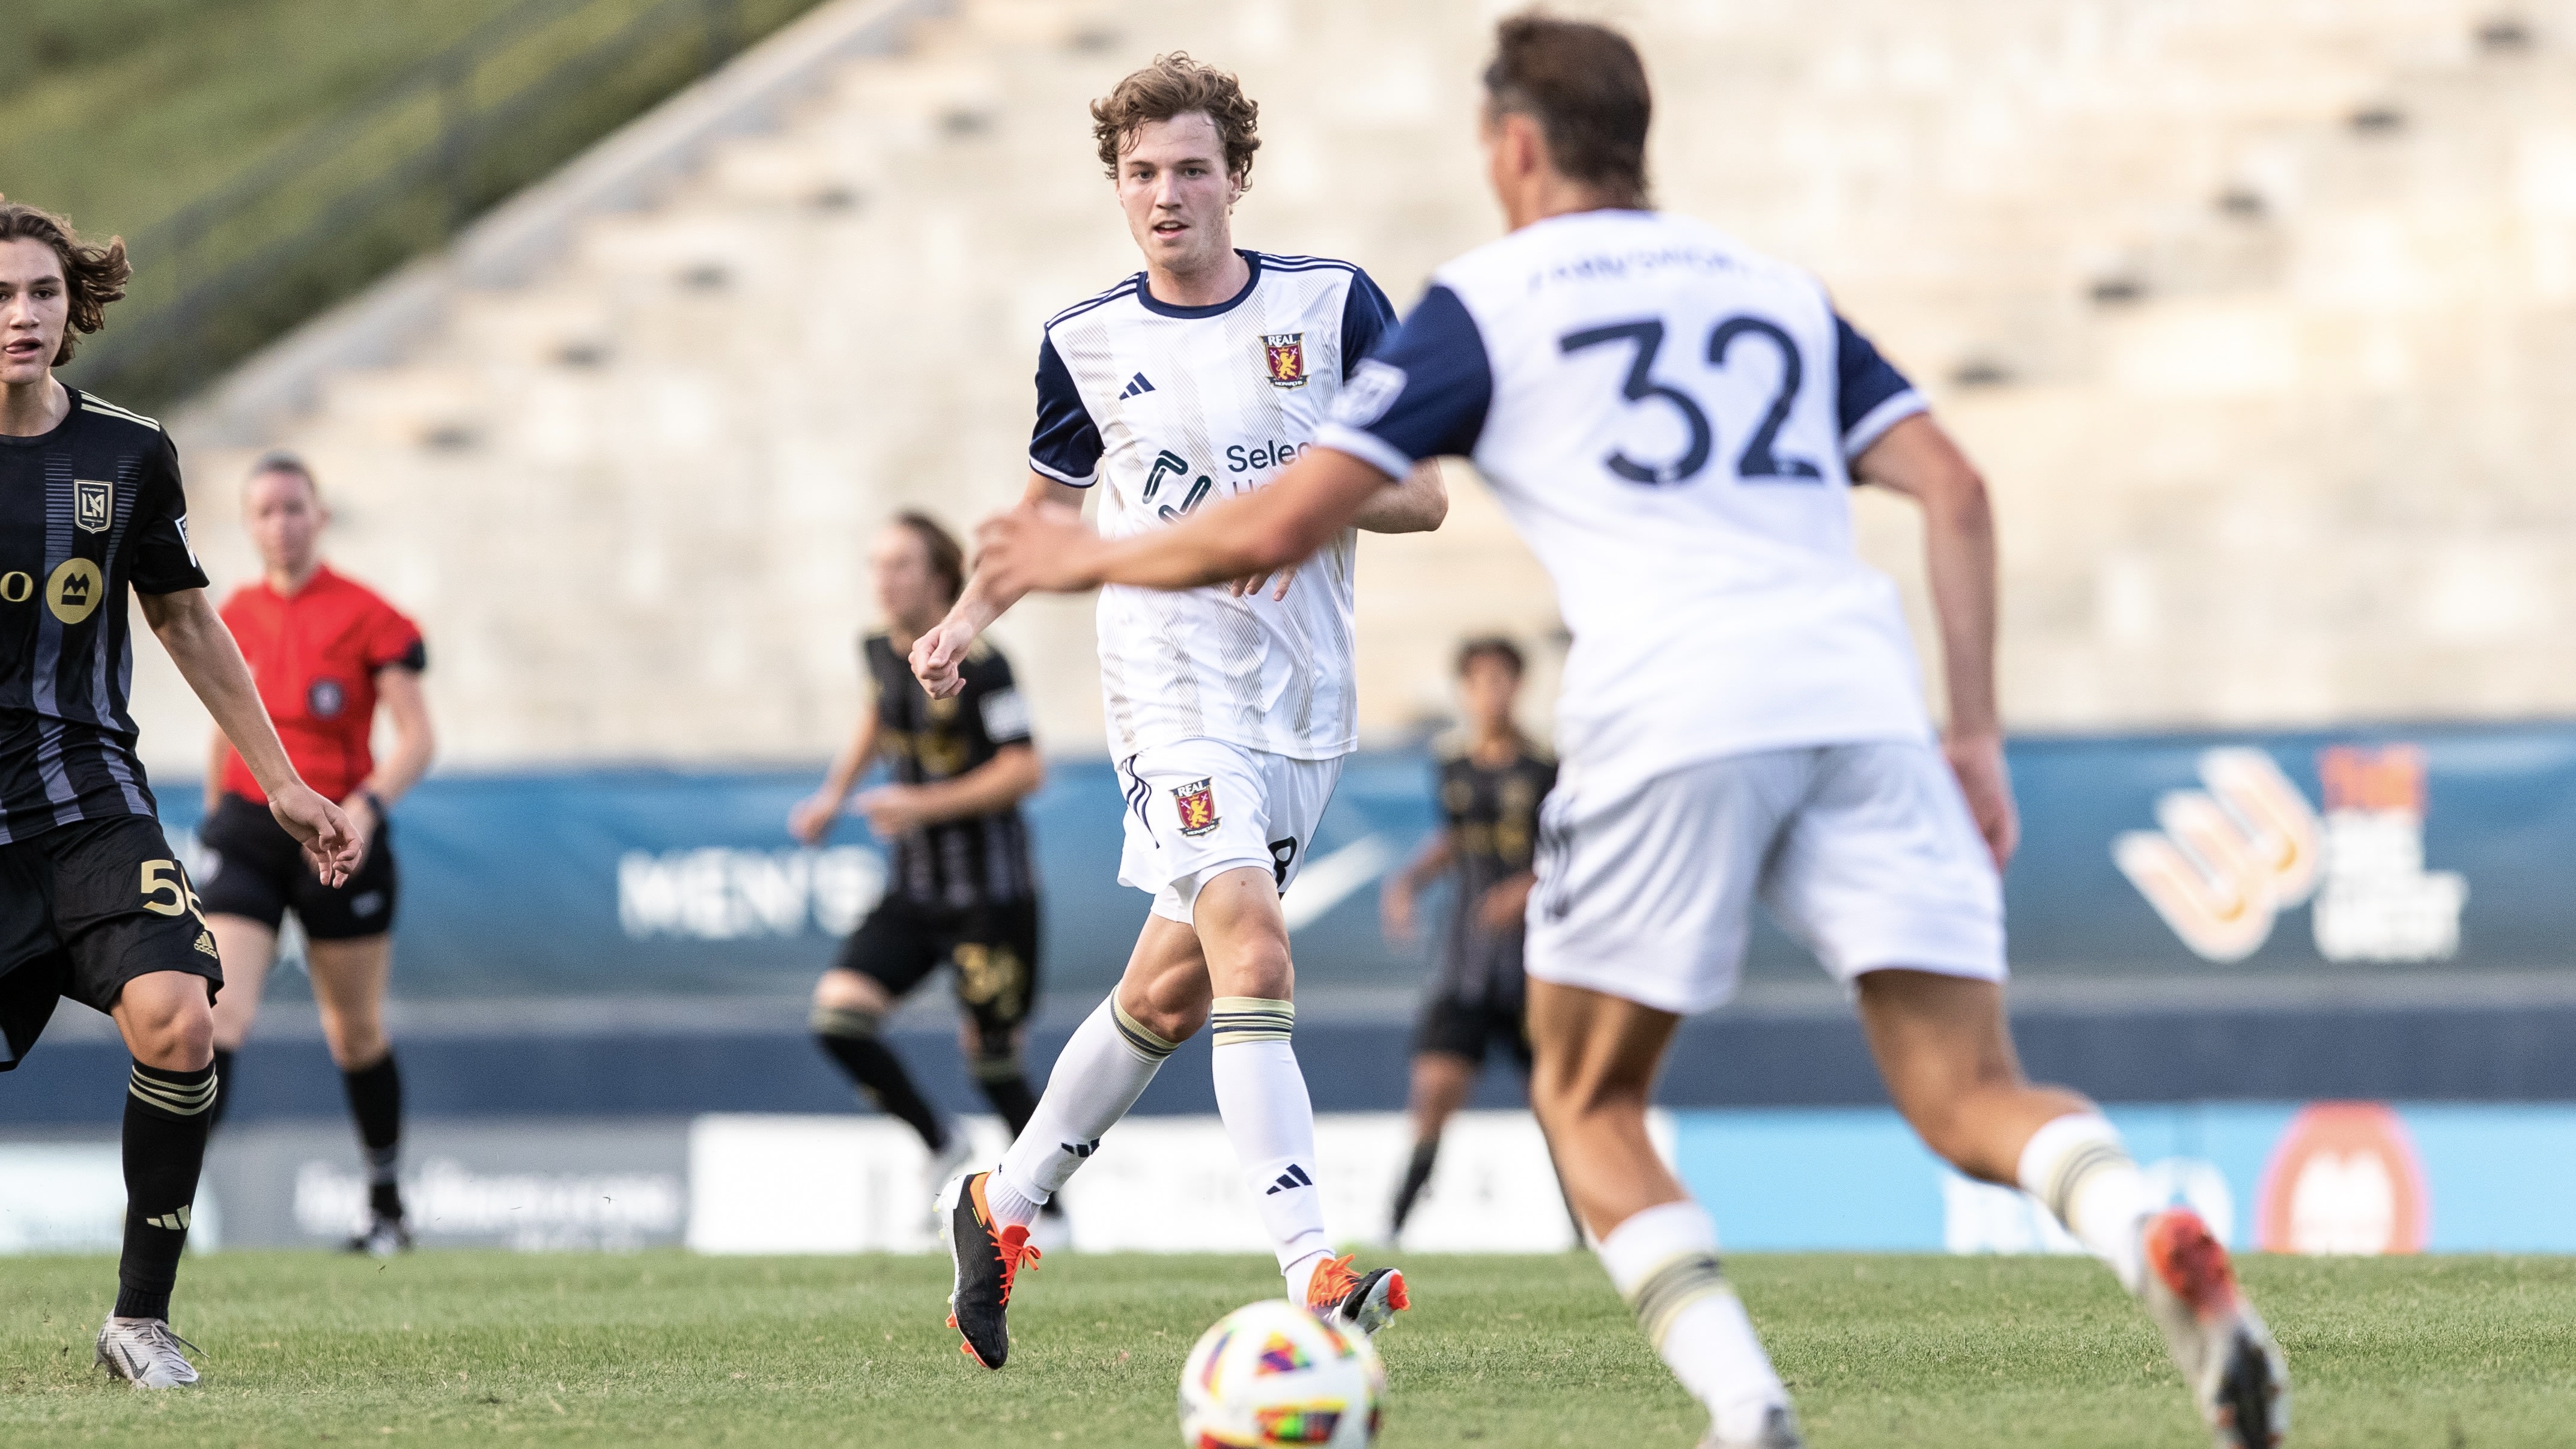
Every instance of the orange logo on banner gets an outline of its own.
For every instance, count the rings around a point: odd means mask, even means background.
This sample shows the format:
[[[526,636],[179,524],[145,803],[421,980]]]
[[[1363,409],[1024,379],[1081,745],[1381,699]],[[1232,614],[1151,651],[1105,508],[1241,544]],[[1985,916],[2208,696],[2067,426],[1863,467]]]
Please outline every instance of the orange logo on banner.
[[[2315,1255],[2411,1254],[2422,1251],[2430,1235],[2431,1203],[2419,1158],[2399,1116],[2384,1104],[2359,1102],[2327,1102],[2308,1105],[2292,1120],[2270,1157],[2262,1182],[2257,1218],[2259,1247],[2267,1251]]]

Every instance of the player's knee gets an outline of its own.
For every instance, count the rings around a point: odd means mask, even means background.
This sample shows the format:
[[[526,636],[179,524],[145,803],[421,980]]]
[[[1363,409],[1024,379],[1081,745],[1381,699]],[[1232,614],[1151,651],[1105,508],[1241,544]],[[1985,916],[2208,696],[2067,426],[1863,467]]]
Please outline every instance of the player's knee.
[[[121,1002],[128,1047],[137,1060],[164,1070],[196,1071],[211,1063],[214,1047],[214,1016],[198,977],[184,977],[187,988],[130,984]]]
[[[887,1012],[889,1004],[882,987],[873,979],[854,971],[836,968],[825,972],[818,980],[813,997],[814,1008],[818,1013],[826,1009],[835,1009],[871,1013],[881,1018]]]
[[[345,1071],[366,1067],[382,1059],[390,1049],[380,1018],[371,1017],[362,1021],[342,1021],[326,1023],[326,1043],[336,1066]]]
[[[809,1015],[809,1027],[816,1036],[848,1039],[871,1038],[877,1036],[883,1024],[883,1012],[852,1005],[827,1005],[817,1002]]]

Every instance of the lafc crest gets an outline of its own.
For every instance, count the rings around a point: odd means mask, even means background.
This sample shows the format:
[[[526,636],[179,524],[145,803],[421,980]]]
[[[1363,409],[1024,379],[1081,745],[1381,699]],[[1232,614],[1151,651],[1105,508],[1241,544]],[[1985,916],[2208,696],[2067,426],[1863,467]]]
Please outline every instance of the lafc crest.
[[[1301,332],[1278,334],[1266,334],[1262,337],[1268,379],[1276,388],[1291,389],[1305,386],[1307,375]]]
[[[1217,827],[1219,818],[1210,778],[1176,788],[1174,794],[1179,817],[1181,835],[1194,837],[1208,833]]]
[[[74,480],[74,520],[81,530],[96,533],[107,532],[112,522],[114,485],[112,481],[90,480]]]

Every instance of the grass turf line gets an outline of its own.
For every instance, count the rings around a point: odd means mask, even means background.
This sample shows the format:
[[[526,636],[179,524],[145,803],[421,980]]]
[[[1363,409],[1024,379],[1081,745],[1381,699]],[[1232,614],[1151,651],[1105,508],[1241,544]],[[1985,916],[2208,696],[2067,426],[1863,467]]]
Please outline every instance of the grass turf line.
[[[91,1368],[91,1342],[114,1281],[106,1259],[19,1259],[0,1266],[0,1441],[10,1445],[275,1446],[332,1443],[619,1445],[1157,1446],[1178,1443],[1171,1409],[1180,1361],[1205,1323],[1278,1287],[1266,1260],[1237,1257],[1064,1256],[1023,1279],[1010,1368],[990,1375],[968,1364],[941,1323],[946,1267],[940,1259],[701,1259],[674,1253],[610,1256],[426,1253],[386,1263],[313,1254],[228,1252],[184,1265],[176,1326],[207,1349],[206,1384],[192,1391],[141,1395]],[[1729,1267],[1797,1395],[1816,1449],[1892,1446],[2197,1446],[2205,1443],[2151,1331],[2094,1264],[2064,1259],[1741,1255]],[[2296,1445],[2485,1448],[2566,1444],[2576,1416],[2576,1259],[2252,1260],[2243,1272],[2288,1349],[2298,1384]],[[1704,1421],[1654,1360],[1589,1256],[1405,1258],[1418,1303],[1381,1341],[1393,1382],[1384,1445],[1594,1445],[1686,1449]]]

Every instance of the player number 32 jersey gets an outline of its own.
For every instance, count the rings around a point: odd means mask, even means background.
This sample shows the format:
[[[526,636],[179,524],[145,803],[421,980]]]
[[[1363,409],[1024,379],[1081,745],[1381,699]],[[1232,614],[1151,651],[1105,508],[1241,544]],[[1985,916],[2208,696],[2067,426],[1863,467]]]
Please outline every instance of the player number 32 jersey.
[[[1571,782],[1602,790],[1632,785],[1696,761],[1763,750],[1929,736],[1917,665],[1894,586],[1855,554],[1847,464],[1925,402],[1836,311],[1815,278],[1695,221],[1643,211],[1592,211],[1544,219],[1440,267],[1423,301],[1356,377],[1321,442],[1400,476],[1419,457],[1468,455],[1555,581],[1573,641],[1563,679],[1557,742]]]
[[[1251,277],[1234,299],[1190,308],[1155,300],[1142,273],[1057,315],[1046,327],[1037,373],[1038,415],[1029,458],[1035,471],[1076,487],[1102,486],[1095,524],[1105,537],[1122,537],[1170,525],[1209,502],[1264,485],[1312,441],[1343,384],[1394,319],[1385,295],[1356,267],[1334,260],[1244,253]],[[1298,759],[1334,759],[1355,749],[1354,644],[1355,535],[1347,530],[1306,562],[1284,601],[1230,597],[1223,585],[1173,593],[1112,585],[1100,591],[1098,628],[1107,728],[1115,759],[1152,747],[1201,737]]]

